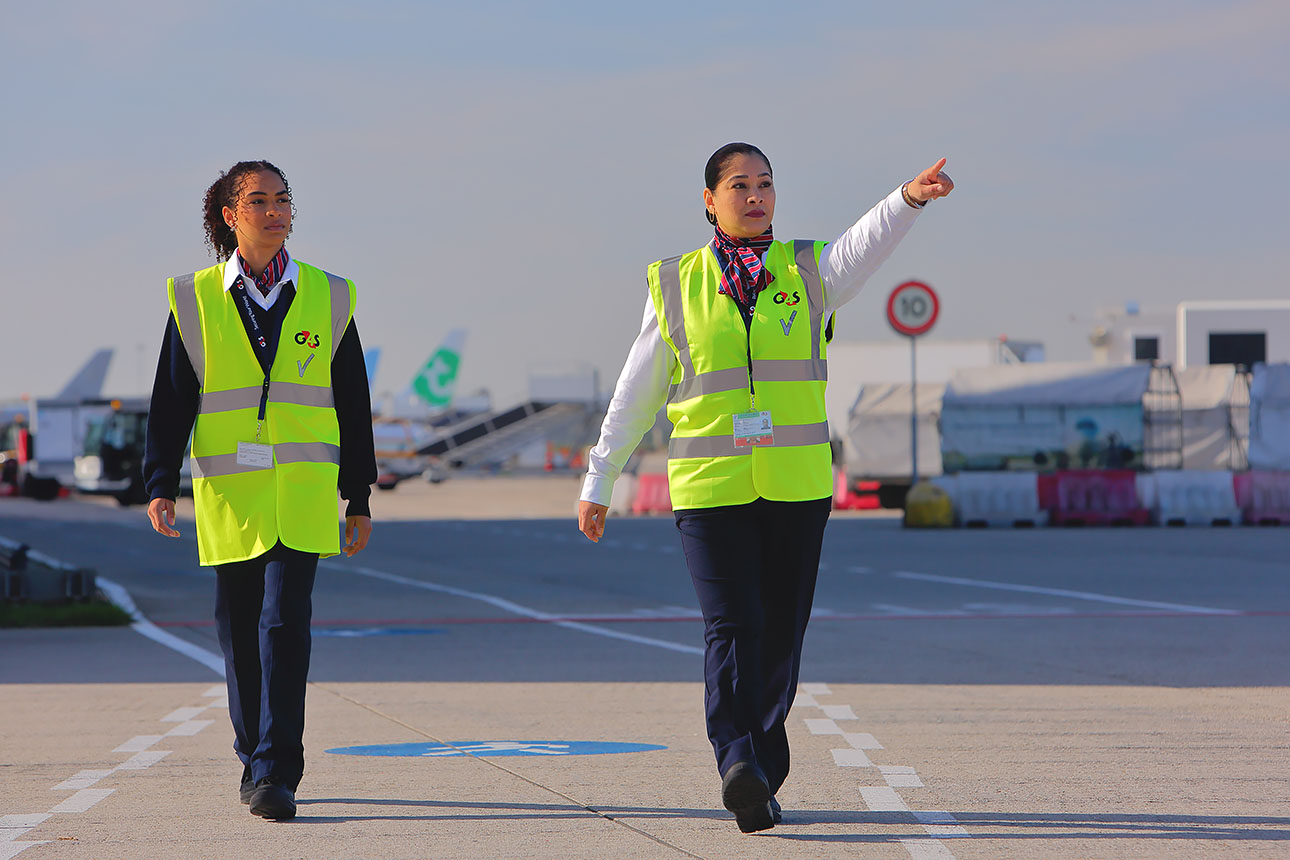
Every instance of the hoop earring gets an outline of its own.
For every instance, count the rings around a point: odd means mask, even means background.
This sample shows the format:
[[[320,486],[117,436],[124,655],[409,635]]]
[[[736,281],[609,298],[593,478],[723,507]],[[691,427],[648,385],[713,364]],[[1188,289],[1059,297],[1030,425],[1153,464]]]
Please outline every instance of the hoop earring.
[[[711,225],[716,226],[717,224],[717,219],[714,212],[705,209],[705,216],[708,221]]]

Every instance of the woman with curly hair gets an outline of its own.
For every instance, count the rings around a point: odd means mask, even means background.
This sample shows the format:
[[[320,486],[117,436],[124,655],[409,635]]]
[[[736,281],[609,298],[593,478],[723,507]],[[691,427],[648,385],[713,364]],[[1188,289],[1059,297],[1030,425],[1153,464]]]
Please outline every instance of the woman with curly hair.
[[[206,192],[203,213],[207,242],[219,263],[167,281],[169,316],[153,389],[144,464],[151,524],[158,533],[175,538],[175,504],[184,449],[192,433],[192,469],[199,562],[216,570],[215,624],[225,660],[230,714],[235,732],[234,748],[243,766],[238,794],[254,815],[281,820],[295,816],[295,792],[302,776],[305,690],[310,654],[311,597],[318,558],[341,553],[336,492],[347,500],[344,553],[350,556],[364,548],[372,531],[368,499],[376,475],[368,388],[361,343],[352,317],[357,296],[352,282],[293,258],[285,247],[295,212],[284,172],[267,161],[245,161],[222,173]]]
[[[591,456],[579,506],[579,528],[593,543],[602,536],[614,480],[663,405],[673,426],[668,452],[669,492],[684,553],[705,622],[705,702],[707,729],[722,780],[721,797],[743,833],[768,829],[782,818],[775,795],[789,772],[789,752],[785,723],[796,692],[803,639],[811,609],[824,529],[830,512],[832,489],[830,438],[825,413],[826,358],[836,309],[852,299],[908,231],[927,202],[953,190],[942,159],[892,192],[833,241],[776,241],[771,227],[777,195],[769,162],[760,149],[744,142],[720,147],[707,162],[703,195],[706,220],[715,228],[711,240],[696,251],[655,262],[646,269],[649,288],[641,331],[631,348]]]

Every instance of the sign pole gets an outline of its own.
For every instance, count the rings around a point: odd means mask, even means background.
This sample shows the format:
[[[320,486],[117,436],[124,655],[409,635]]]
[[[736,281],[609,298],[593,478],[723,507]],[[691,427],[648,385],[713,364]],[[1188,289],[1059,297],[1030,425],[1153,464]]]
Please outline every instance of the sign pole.
[[[910,352],[911,415],[910,420],[911,444],[911,488],[918,483],[918,421],[916,363],[916,343],[918,336],[927,333],[934,325],[939,314],[939,299],[931,287],[921,281],[907,281],[895,287],[889,296],[887,304],[887,320],[896,332],[909,338]]]
[[[911,488],[918,483],[918,450],[917,427],[917,392],[916,369],[916,336],[910,336],[911,372],[911,459],[912,465]]]

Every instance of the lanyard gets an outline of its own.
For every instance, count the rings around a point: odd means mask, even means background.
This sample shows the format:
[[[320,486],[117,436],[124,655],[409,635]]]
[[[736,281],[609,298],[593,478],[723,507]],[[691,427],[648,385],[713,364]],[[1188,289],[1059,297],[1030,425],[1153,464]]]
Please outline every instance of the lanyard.
[[[257,314],[243,282],[238,282],[237,304],[242,315],[249,339],[264,372],[264,376],[258,410],[256,439],[259,443],[263,422],[266,416],[267,403],[270,384],[269,371],[275,358],[279,338],[275,338],[271,344],[266,337]]]

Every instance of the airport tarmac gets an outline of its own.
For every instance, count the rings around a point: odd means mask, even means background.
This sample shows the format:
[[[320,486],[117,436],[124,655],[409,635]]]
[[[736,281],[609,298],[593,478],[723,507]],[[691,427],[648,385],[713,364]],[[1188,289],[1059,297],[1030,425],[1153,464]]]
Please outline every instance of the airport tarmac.
[[[149,621],[134,628],[0,631],[0,858],[636,858],[1278,858],[1290,855],[1290,661],[1290,592],[1286,529],[905,531],[892,517],[838,515],[830,522],[798,699],[789,720],[794,769],[780,795],[786,821],[763,835],[741,835],[719,803],[717,778],[702,723],[701,624],[670,517],[611,520],[601,545],[590,545],[573,527],[576,478],[415,481],[374,496],[374,542],[359,557],[324,561],[315,592],[315,635],[299,818],[282,824],[256,820],[235,799],[238,778],[210,618],[213,577],[196,565],[192,526],[181,505],[181,540],[153,535],[142,512],[93,502],[0,500],[0,533],[97,571],[126,590]]]

